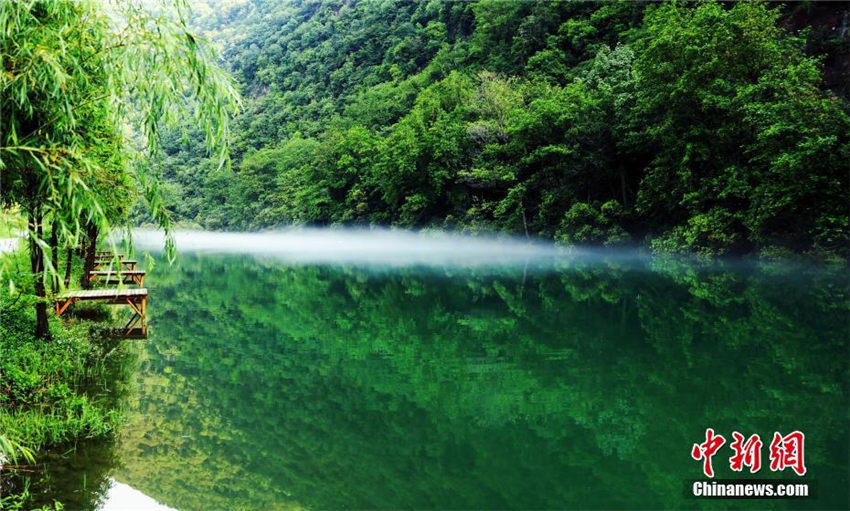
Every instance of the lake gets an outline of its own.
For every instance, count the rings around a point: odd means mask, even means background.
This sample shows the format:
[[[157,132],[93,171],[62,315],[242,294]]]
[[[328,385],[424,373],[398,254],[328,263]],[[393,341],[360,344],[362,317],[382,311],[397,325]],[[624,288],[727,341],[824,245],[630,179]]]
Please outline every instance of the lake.
[[[38,495],[63,500],[69,509],[126,508],[137,498],[180,510],[263,509],[699,508],[703,507],[848,508],[850,413],[848,406],[848,286],[846,270],[794,264],[700,261],[627,252],[560,253],[544,246],[490,240],[471,242],[450,238],[426,246],[402,235],[397,242],[355,233],[351,240],[330,244],[305,255],[287,237],[177,239],[181,256],[170,266],[159,256],[147,278],[150,338],[134,343],[135,366],[125,401],[127,422],[114,440],[79,445],[76,451],[57,453],[31,489]],[[692,444],[704,441],[708,426],[730,439],[733,431],[762,436],[765,468],[752,477],[814,482],[816,497],[801,500],[701,501],[686,496],[686,482],[703,478],[701,463],[690,458]],[[786,433],[804,431],[806,476],[769,471],[768,447],[774,431]],[[713,459],[718,478],[746,478],[729,470],[729,443]]]

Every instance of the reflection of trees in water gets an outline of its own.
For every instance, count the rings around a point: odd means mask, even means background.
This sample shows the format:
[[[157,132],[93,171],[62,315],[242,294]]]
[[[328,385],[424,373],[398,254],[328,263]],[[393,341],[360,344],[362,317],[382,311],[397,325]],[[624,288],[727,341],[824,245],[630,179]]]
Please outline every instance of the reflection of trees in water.
[[[551,273],[487,272],[451,276],[419,271],[375,273],[353,269],[281,266],[233,258],[184,258],[177,269],[159,265],[151,312],[154,329],[140,373],[140,390],[122,448],[127,482],[166,503],[182,508],[333,507],[445,507],[682,506],[682,480],[699,475],[686,452],[707,426],[768,435],[775,429],[802,429],[808,436],[807,460],[825,498],[844,498],[846,489],[826,490],[847,476],[846,461],[830,453],[845,453],[848,418],[835,412],[847,409],[847,292],[829,272],[769,267],[758,271],[702,269],[673,261],[655,262],[651,272],[616,264]]]
[[[120,454],[116,450],[115,438],[110,435],[105,438],[85,439],[73,444],[58,445],[38,455],[36,465],[0,475],[1,495],[20,494],[27,488],[31,497],[25,504],[34,508],[44,505],[51,506],[57,500],[68,510],[94,510],[100,507],[111,485],[112,471],[121,464]],[[78,381],[71,382],[84,389],[87,396],[109,410],[121,409],[131,393],[131,384],[137,361],[137,349],[127,341],[116,338],[98,338],[93,341],[99,345],[98,356],[87,367],[87,373]],[[98,336],[94,330],[91,335]]]
[[[26,504],[34,508],[44,505],[51,506],[55,500],[60,501],[65,509],[85,511],[99,509],[111,485],[110,478],[112,470],[119,465],[113,439],[90,440],[73,445],[60,446],[48,452],[40,454],[37,465],[0,475],[2,482],[3,495],[22,494],[27,487],[30,495]]]

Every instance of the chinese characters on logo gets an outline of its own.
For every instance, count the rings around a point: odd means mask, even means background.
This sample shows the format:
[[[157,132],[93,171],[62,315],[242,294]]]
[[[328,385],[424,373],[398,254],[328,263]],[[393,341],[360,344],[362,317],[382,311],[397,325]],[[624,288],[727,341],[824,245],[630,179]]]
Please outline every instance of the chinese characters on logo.
[[[734,440],[731,446],[735,453],[730,459],[730,468],[734,471],[741,472],[744,466],[749,467],[751,473],[757,473],[761,468],[761,448],[763,444],[758,434],[752,435],[744,442],[744,435],[736,431],[732,435]]]
[[[795,431],[783,437],[779,432],[775,432],[769,447],[770,463],[770,471],[782,471],[789,467],[799,476],[803,476],[806,472],[804,460],[804,434],[799,431]],[[746,466],[750,473],[756,473],[761,470],[762,464],[761,454],[763,443],[758,434],[754,434],[747,438],[736,430],[732,435],[733,440],[730,446],[734,453],[729,459],[730,469],[740,473]],[[710,478],[714,477],[712,458],[726,442],[726,438],[714,432],[713,428],[707,428],[705,442],[692,445],[691,457],[695,460],[703,462],[703,473]]]
[[[770,455],[771,459],[770,468],[773,471],[781,471],[789,466],[797,475],[802,476],[806,473],[806,468],[804,462],[804,433],[797,431],[783,437],[777,432],[774,433],[774,438],[770,445]]]

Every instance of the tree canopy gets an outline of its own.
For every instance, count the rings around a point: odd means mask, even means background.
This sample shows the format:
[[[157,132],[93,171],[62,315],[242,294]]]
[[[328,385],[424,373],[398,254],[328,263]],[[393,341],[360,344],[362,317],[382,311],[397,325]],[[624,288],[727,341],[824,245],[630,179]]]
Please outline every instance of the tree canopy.
[[[133,3],[116,2],[27,0],[0,3],[0,91],[0,197],[3,207],[18,207],[27,216],[32,268],[37,295],[43,299],[45,280],[56,273],[55,254],[60,247],[78,247],[86,232],[108,232],[113,227],[126,223],[126,210],[136,196],[144,196],[157,223],[168,230],[169,213],[162,207],[157,194],[157,171],[139,155],[155,156],[163,127],[189,118],[219,162],[225,161],[229,137],[229,119],[240,101],[229,74],[217,67],[211,47],[187,27],[185,5],[163,3],[155,11]],[[39,335],[47,333],[42,302],[39,306]],[[45,226],[50,224],[51,240],[48,244]]]
[[[290,2],[206,0],[198,24],[218,45],[249,100],[234,126],[234,170],[220,171],[204,157],[200,145],[174,134],[166,142],[167,207],[182,221],[217,229],[247,229],[293,224],[368,224],[496,230],[586,244],[650,243],[656,249],[715,253],[787,250],[846,254],[848,245],[847,191],[850,150],[846,72],[848,27],[842,27],[842,7],[819,4],[579,2]]]

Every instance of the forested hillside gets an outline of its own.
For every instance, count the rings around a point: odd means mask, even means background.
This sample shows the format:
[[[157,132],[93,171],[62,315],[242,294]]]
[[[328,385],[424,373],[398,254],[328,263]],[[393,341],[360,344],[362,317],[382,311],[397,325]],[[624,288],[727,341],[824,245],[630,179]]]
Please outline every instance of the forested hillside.
[[[161,161],[167,203],[177,221],[214,229],[253,229],[298,224],[396,225],[413,228],[436,227],[473,231],[492,230],[582,244],[642,243],[659,250],[691,250],[710,253],[785,252],[848,253],[848,162],[850,158],[848,103],[848,7],[841,3],[750,3],[648,4],[632,2],[456,2],[207,0],[193,3],[196,23],[222,51],[224,61],[242,88],[246,108],[235,122],[232,165],[223,167],[208,157],[191,126],[170,136]]]

